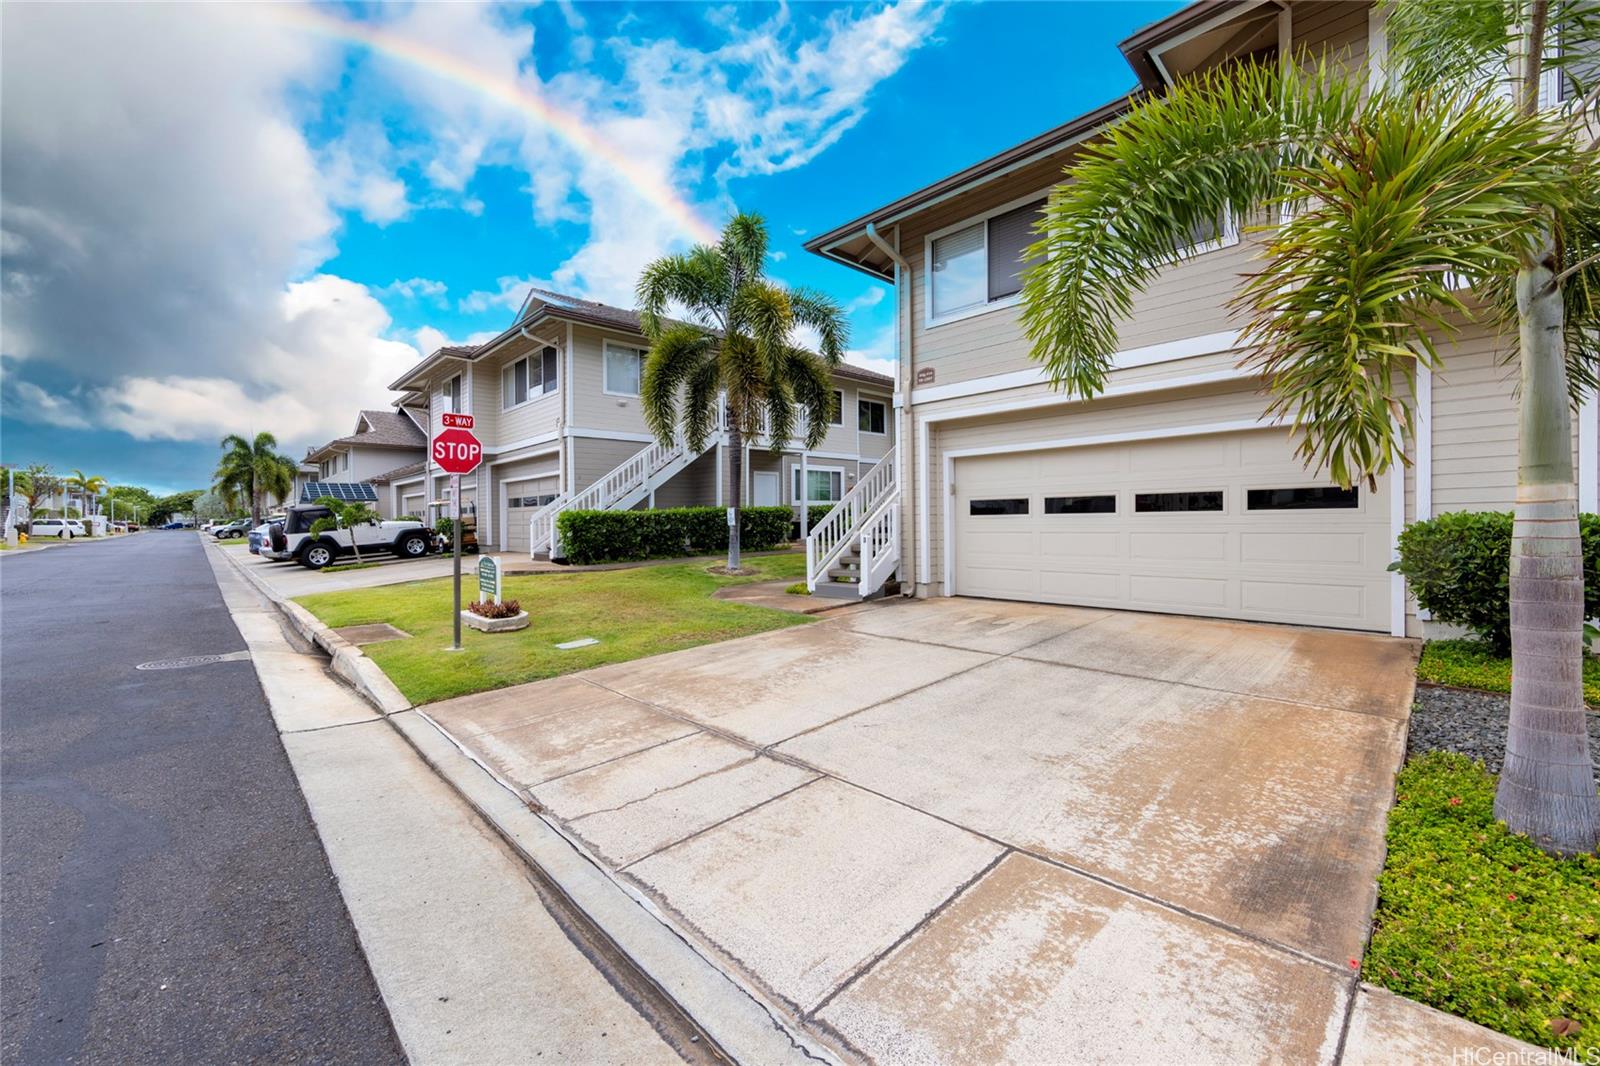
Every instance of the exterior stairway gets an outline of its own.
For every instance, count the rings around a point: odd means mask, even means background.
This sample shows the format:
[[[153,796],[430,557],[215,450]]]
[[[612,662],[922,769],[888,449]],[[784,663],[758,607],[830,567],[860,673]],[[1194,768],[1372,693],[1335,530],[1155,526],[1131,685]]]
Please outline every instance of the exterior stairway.
[[[879,463],[851,489],[810,532],[806,540],[808,589],[815,595],[845,599],[864,599],[882,593],[897,571],[900,555],[900,488],[897,478],[897,448],[891,448]]]
[[[691,450],[681,429],[670,446],[653,442],[584,489],[574,494],[561,494],[530,517],[530,552],[533,557],[562,558],[557,519],[562,512],[570,510],[626,510],[632,508],[722,440],[721,432],[709,436],[704,450]]]

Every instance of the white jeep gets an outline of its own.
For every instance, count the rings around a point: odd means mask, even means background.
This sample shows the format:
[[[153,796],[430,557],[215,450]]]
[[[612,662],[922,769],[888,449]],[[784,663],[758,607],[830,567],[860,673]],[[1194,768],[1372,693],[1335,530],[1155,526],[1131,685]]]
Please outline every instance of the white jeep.
[[[363,554],[387,552],[403,558],[421,558],[431,552],[434,539],[432,531],[415,519],[388,520],[312,533],[312,525],[321,519],[334,517],[329,508],[319,505],[297,505],[288,508],[283,524],[274,526],[261,547],[260,554],[265,558],[282,561],[295,561],[310,569],[319,570],[346,556],[354,556],[357,545]]]

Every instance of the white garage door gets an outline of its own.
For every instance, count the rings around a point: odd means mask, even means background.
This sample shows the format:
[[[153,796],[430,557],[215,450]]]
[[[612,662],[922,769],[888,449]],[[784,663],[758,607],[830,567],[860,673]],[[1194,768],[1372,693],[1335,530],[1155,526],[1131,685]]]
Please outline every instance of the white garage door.
[[[1386,631],[1389,627],[1390,539],[1388,488],[1339,490],[1332,482],[1310,474],[1295,459],[1285,431],[1264,431],[956,459],[954,470],[953,573],[956,594]]]
[[[412,494],[407,494],[402,497],[401,510],[401,515],[412,515],[420,517],[425,516],[426,510],[426,503],[424,494],[419,492]]]
[[[546,477],[507,482],[505,488],[507,499],[506,541],[508,550],[515,552],[527,552],[529,548],[529,519],[538,509],[551,501],[557,491],[559,480],[556,475]]]

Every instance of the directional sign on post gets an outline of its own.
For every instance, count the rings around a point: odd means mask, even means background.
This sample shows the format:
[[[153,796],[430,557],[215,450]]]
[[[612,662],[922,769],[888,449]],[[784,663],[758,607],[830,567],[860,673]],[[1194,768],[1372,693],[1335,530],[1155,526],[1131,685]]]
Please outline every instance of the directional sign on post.
[[[481,444],[472,432],[474,420],[470,414],[444,413],[441,420],[445,428],[433,438],[430,448],[431,459],[441,469],[451,475],[452,529],[452,543],[454,586],[453,650],[461,650],[461,507],[460,475],[471,474],[482,462],[483,452]]]

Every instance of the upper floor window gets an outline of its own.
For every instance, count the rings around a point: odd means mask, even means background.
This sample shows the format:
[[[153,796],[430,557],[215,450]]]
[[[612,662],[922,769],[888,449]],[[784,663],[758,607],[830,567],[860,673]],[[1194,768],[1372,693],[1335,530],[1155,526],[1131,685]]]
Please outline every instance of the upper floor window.
[[[928,303],[930,321],[963,315],[1003,301],[1012,302],[1021,289],[1021,272],[1031,263],[1023,258],[1026,249],[1037,239],[1031,228],[1046,204],[1042,198],[996,213],[963,227],[935,237],[929,242],[928,273],[931,292]]]
[[[517,360],[502,368],[502,409],[509,409],[557,389],[557,350],[552,346],[547,346],[542,351]]]
[[[843,410],[842,391],[837,389],[831,391],[831,407],[828,422],[830,426],[843,427]]]
[[[605,343],[603,362],[603,391],[609,394],[629,396],[640,396],[641,372],[644,352],[639,349],[613,344],[609,341]]]
[[[886,432],[886,406],[883,402],[865,399],[860,399],[859,404],[859,428],[861,432],[877,434],[882,434]]]
[[[442,400],[446,411],[453,413],[462,413],[462,378],[459,374],[452,377],[444,384],[442,392]]]

